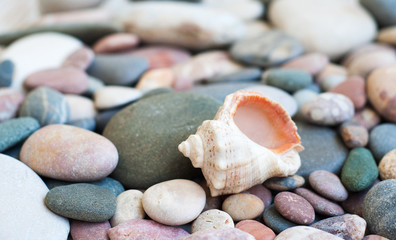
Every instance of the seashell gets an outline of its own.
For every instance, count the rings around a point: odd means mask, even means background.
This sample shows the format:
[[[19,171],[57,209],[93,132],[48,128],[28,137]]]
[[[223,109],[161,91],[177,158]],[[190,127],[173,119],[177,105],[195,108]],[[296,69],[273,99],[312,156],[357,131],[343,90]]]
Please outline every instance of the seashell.
[[[212,197],[225,194],[238,193],[263,182],[268,178],[286,176],[296,173],[301,164],[298,152],[303,150],[296,126],[284,109],[277,103],[256,92],[241,90],[227,96],[223,105],[219,109],[214,120],[205,120],[194,135],[190,135],[187,140],[181,143],[178,148],[185,156],[190,158],[194,167],[201,169],[210,189]]]

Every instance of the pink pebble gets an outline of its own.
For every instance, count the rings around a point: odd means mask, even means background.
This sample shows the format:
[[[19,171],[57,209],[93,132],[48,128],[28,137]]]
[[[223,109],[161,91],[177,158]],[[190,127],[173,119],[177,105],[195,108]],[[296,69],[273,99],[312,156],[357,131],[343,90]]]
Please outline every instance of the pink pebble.
[[[70,231],[71,235],[74,240],[109,240],[109,237],[107,236],[107,232],[111,227],[109,221],[107,221],[99,223],[94,223],[75,220],[70,220]]]
[[[360,109],[365,106],[367,99],[366,100],[365,82],[363,78],[359,76],[352,76],[347,78],[347,80],[339,84],[330,90],[330,92],[338,93],[342,94],[350,99],[354,105],[355,109]]]
[[[315,75],[322,71],[326,66],[329,62],[329,58],[327,55],[319,53],[309,53],[294,59],[285,63],[282,67],[282,68],[286,68],[297,69],[302,70],[312,75]]]
[[[24,101],[25,97],[22,93],[6,88],[0,88],[0,122],[6,121],[11,119],[15,117],[22,102]]]
[[[237,223],[235,227],[250,234],[254,236],[256,240],[273,240],[276,236],[275,234],[270,228],[259,222],[254,220],[244,220]]]
[[[77,68],[82,70],[86,70],[90,65],[94,59],[95,56],[93,51],[90,48],[86,47],[82,47],[71,54],[65,59],[62,65],[64,67],[72,67]]]
[[[108,53],[126,50],[133,48],[139,44],[139,40],[138,36],[135,35],[130,33],[116,33],[107,36],[100,39],[93,45],[93,49],[95,53]]]

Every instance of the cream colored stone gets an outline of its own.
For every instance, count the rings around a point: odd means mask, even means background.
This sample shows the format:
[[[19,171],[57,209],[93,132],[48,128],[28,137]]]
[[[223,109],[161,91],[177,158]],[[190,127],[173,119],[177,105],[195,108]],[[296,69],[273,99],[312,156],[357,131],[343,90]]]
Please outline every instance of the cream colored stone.
[[[244,35],[243,38],[244,39],[248,39],[257,37],[261,35],[270,30],[271,30],[272,27],[266,22],[262,20],[250,20],[252,21],[248,21],[244,22],[246,30]]]
[[[202,3],[203,4],[211,8],[212,8],[228,12],[242,19],[246,20],[255,19],[261,16],[264,12],[264,6],[260,1],[252,0],[203,0]]]
[[[94,118],[97,114],[94,103],[91,99],[79,95],[67,94],[66,93],[65,98],[66,100],[69,105],[69,122],[73,121],[78,120],[89,118]]]
[[[297,227],[292,227],[287,229],[283,231],[279,234],[277,236],[274,240],[303,240],[312,239],[319,240],[323,239],[330,240],[342,240],[342,238],[340,238],[334,235],[318,229],[312,227],[302,226],[295,226]]]
[[[229,214],[230,214],[233,220],[237,221],[249,219],[253,219],[259,216],[264,210],[264,204],[261,199],[256,196],[252,194],[244,193],[238,193],[240,194],[235,194],[228,197],[223,201],[222,209]]]
[[[210,229],[214,229],[218,230],[228,228],[234,228],[234,223],[231,216],[227,213],[223,211],[216,209],[212,209],[204,212],[200,214],[196,220],[192,223],[191,229],[191,233],[197,232],[198,231]]]
[[[141,91],[134,88],[121,86],[104,86],[106,87],[99,88],[94,94],[94,102],[97,109],[104,109],[116,107],[138,99],[142,96],[142,92]]]
[[[396,179],[396,149],[394,149],[386,154],[381,160],[378,167],[380,176],[382,180],[391,179]]]
[[[117,196],[117,206],[115,214],[110,220],[111,226],[114,227],[118,225],[131,219],[143,219],[145,216],[145,214],[142,203],[143,193],[138,190],[128,190]]]
[[[377,41],[383,43],[389,44],[396,45],[396,26],[392,26],[392,27],[383,28],[378,32],[377,37]]]
[[[89,9],[87,10],[80,10],[64,12],[54,13],[44,15],[39,19],[35,25],[40,26],[47,26],[65,24],[74,24],[89,23],[108,22],[111,20],[111,16],[109,12],[103,9]]]

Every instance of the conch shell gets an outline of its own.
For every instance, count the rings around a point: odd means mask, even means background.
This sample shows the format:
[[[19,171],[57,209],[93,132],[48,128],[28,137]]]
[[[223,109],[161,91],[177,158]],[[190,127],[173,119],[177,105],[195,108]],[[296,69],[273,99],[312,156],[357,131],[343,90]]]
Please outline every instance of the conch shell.
[[[279,176],[287,176],[296,173],[301,164],[298,152],[303,150],[295,124],[285,110],[277,103],[256,92],[248,91],[239,91],[227,96],[223,105],[219,109],[214,120],[205,120],[194,135],[190,135],[187,140],[181,143],[178,148],[185,156],[190,158],[194,167],[201,168],[210,189],[212,196],[241,192],[257,184],[261,184],[268,178]]]

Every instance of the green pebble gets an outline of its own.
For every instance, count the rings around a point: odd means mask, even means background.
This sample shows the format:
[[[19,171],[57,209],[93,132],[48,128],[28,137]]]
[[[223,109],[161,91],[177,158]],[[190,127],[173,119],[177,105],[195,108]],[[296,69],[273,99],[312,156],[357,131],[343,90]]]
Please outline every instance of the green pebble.
[[[296,91],[304,88],[311,84],[312,84],[313,80],[311,75],[303,71],[294,69],[271,69],[265,75],[263,81],[267,84],[284,90],[292,93]]]
[[[35,131],[40,128],[39,122],[35,119],[31,117],[21,117],[19,118],[12,119],[5,122],[0,123],[0,152],[10,148],[23,141],[31,135]]]

